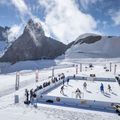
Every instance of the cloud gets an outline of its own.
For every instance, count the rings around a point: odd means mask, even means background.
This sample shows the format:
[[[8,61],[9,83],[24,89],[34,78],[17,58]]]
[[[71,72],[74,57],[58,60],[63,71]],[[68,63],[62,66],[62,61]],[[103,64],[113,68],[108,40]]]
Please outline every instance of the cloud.
[[[19,16],[21,20],[21,21],[20,25],[13,25],[9,31],[8,32],[8,37],[9,41],[14,41],[15,39],[16,38],[22,34],[20,33],[22,33],[24,28],[26,25],[26,19],[27,21],[26,17],[27,19],[29,15],[29,19],[30,18],[34,19],[34,15],[31,13],[30,9],[27,5],[24,0],[11,0],[11,2],[19,12],[20,13]],[[25,16],[28,15],[27,17]]]
[[[94,4],[98,1],[101,1],[99,0],[78,0],[82,7],[86,10],[88,9],[89,5]]]
[[[26,23],[26,15],[29,15],[30,17],[31,14],[24,0],[10,0],[12,5],[16,6],[15,7],[18,11],[20,13],[19,16],[22,22],[18,25],[19,24],[16,24],[12,26],[11,27],[9,31],[8,32],[8,40],[9,42],[13,41],[21,35],[23,31],[24,27]]]
[[[77,6],[73,0],[50,0],[52,1],[46,0],[39,0],[39,4],[43,7],[44,7],[46,13],[45,20],[45,24],[52,33],[57,39],[62,41],[62,42],[66,43],[70,42],[74,40],[81,34],[88,32],[94,32],[97,26],[97,22],[95,20],[90,14],[86,14],[80,11]]]
[[[21,33],[22,35],[22,31],[23,27],[22,24],[20,25],[15,25],[11,26],[10,30],[7,32],[8,36],[8,41],[11,42],[15,40],[16,40],[16,37],[17,39],[20,35]]]
[[[26,20],[25,14],[26,16],[27,14],[30,18],[39,20],[40,21],[45,32],[45,35],[49,36],[54,37],[62,42],[66,43],[70,42],[74,40],[81,34],[91,32],[96,32],[97,24],[97,23],[93,17],[89,14],[84,13],[79,10],[77,4],[72,0],[38,0],[39,5],[44,8],[45,12],[44,21],[42,21],[37,17],[32,14],[32,8],[29,8],[32,6],[27,6],[27,5],[24,0],[11,0],[12,3],[19,12],[20,13],[20,17],[22,21],[22,22],[25,26]],[[84,0],[86,1],[86,4],[88,4],[88,1],[91,2],[88,0]],[[93,0],[91,1],[95,1],[91,3],[93,3],[97,0]],[[38,9],[39,8],[37,4],[37,11]],[[35,7],[34,10],[36,10]]]
[[[49,29],[44,22],[39,19],[39,18],[34,16],[33,20],[34,20],[35,23],[40,22],[38,23],[42,23],[41,24],[46,36],[49,37],[50,37],[50,30]]]
[[[28,15],[30,18],[34,18],[34,16],[31,12],[31,8],[27,6],[27,3],[26,5],[25,0],[11,0],[11,2],[19,12],[20,13],[20,17],[23,23],[25,24],[25,22],[26,16],[24,15]]]
[[[16,7],[21,14],[27,14],[28,12],[28,8],[25,3],[24,0],[11,0],[12,4]]]
[[[27,5],[24,0],[11,0],[12,3],[19,12],[21,14],[19,16],[22,22],[21,25],[16,25],[12,26],[12,27],[9,32],[9,41],[14,41],[14,39],[21,35],[21,32],[19,32],[24,30],[20,28],[22,27],[20,26],[24,27],[26,24],[26,15],[28,15],[30,19],[32,19],[36,22],[40,22],[41,23],[44,30],[45,30],[45,34],[48,36],[50,36],[49,31],[44,22],[43,22],[37,17],[33,15],[31,11],[33,10],[37,11],[35,10],[38,10],[38,6],[37,6],[33,8],[31,6],[27,6]],[[30,32],[33,37],[34,35],[33,39],[34,37],[34,40],[36,40],[36,36],[35,36],[33,31]]]
[[[110,10],[109,13],[111,17],[114,22],[115,25],[120,25],[120,10],[116,11]]]

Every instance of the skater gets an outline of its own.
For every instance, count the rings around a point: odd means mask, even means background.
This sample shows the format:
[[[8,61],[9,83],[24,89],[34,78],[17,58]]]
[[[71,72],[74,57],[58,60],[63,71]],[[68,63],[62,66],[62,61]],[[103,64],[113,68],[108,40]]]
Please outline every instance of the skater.
[[[35,92],[33,94],[33,104],[36,109],[37,107],[37,96]]]
[[[63,87],[65,82],[63,78]]]
[[[110,93],[112,90],[110,84],[108,84],[108,89]]]
[[[60,92],[62,94],[64,94],[64,86],[62,86]]]
[[[32,105],[33,103],[33,93],[34,95],[33,90],[32,88],[30,91],[30,101]]]
[[[87,88],[87,83],[85,81],[83,84],[83,89],[86,90]]]
[[[103,94],[104,92],[104,87],[103,83],[101,83],[100,90]]]
[[[76,92],[75,90],[76,96],[76,98],[81,98],[81,92],[79,88],[77,88]]]
[[[25,99],[24,103],[29,105],[30,101],[29,100],[29,92],[26,88],[25,90],[26,101]]]
[[[67,86],[69,83],[69,78],[67,78]]]

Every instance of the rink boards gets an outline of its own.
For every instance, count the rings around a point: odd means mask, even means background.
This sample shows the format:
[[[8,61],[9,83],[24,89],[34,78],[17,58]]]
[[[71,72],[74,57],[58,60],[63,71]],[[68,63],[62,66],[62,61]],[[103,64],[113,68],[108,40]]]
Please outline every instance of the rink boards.
[[[94,99],[90,99],[86,97],[81,97],[81,99],[76,99],[75,97],[75,93],[73,96],[72,93],[73,90],[71,90],[70,95],[68,92],[68,96],[63,96],[65,95],[60,94],[60,89],[62,85],[63,80],[61,80],[55,83],[56,84],[51,84],[51,85],[43,89],[38,91],[37,94],[38,98],[38,102],[40,102],[56,104],[69,106],[91,108],[96,109],[94,108],[103,109],[110,109],[108,110],[112,109],[112,105],[115,104],[116,104],[120,103],[119,100],[114,100],[112,99],[117,99],[115,98],[111,98],[112,100],[108,99],[108,98],[101,100],[103,98],[96,99],[94,97],[90,96],[90,97]],[[93,80],[95,81],[90,81],[88,77],[76,76],[76,78],[74,80],[78,85],[79,81],[80,83],[84,81],[88,81],[89,84],[93,84],[91,83],[95,82],[96,85],[97,83],[98,82],[103,82],[111,84],[117,84],[116,80],[113,78],[96,78]],[[73,77],[71,76],[69,76],[64,80],[66,81],[68,77],[70,78],[70,85],[72,80],[73,82]],[[65,83],[65,87],[66,86],[68,85]],[[120,97],[118,94],[117,96],[120,98]],[[118,87],[117,92],[119,89]],[[85,78],[84,79],[84,80],[81,79]],[[67,87],[65,88],[68,89]],[[96,94],[98,94],[97,92]],[[97,98],[97,95],[96,97]]]

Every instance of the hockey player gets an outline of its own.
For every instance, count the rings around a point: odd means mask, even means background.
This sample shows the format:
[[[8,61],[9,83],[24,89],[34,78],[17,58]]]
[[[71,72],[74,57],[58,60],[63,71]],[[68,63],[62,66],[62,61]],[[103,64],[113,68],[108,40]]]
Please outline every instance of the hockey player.
[[[63,78],[63,87],[65,82]]]
[[[112,90],[110,84],[108,84],[108,89],[110,93]]]
[[[87,83],[85,81],[83,84],[83,89],[86,90],[87,88]]]
[[[60,93],[63,94],[64,94],[64,84],[61,88]]]
[[[67,86],[69,83],[69,78],[67,78]]]
[[[103,83],[101,83],[100,90],[103,94],[104,92],[104,87]]]
[[[76,94],[76,98],[81,98],[81,92],[79,88],[77,88],[75,92]]]

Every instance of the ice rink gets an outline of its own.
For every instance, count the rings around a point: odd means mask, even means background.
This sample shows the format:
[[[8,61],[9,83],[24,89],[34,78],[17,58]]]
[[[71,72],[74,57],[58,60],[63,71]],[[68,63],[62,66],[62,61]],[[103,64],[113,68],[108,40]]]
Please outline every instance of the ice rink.
[[[75,80],[71,79],[69,82],[68,86],[66,82],[64,88],[64,94],[61,94],[60,91],[62,86],[61,84],[58,88],[54,89],[48,93],[47,94],[47,95],[52,96],[65,97],[72,98],[76,98],[76,96],[75,92],[78,87],[82,93],[81,96],[82,99],[91,100],[101,101],[110,102],[114,102],[119,103],[120,101],[120,87],[117,82],[106,82],[96,81],[92,82],[94,81],[79,80]],[[102,92],[101,94],[100,87],[101,83],[103,83],[104,87],[104,95]],[[84,82],[88,83],[87,84],[87,90],[84,90],[83,85]],[[110,92],[109,93],[108,87],[108,83],[111,87],[112,91]]]

